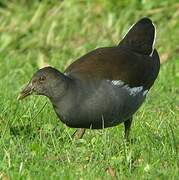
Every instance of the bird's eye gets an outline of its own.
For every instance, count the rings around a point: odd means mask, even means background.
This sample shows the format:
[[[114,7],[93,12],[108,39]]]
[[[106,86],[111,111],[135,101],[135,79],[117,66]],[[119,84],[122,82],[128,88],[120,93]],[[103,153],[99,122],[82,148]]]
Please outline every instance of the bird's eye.
[[[39,79],[40,82],[42,82],[47,78],[45,76],[41,76]]]

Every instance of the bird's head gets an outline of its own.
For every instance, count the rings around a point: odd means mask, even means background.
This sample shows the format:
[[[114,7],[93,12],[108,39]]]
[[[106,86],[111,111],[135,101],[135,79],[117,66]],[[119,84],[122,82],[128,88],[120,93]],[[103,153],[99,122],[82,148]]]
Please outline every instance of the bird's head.
[[[57,95],[61,93],[65,88],[65,76],[57,70],[54,68],[50,67],[46,67],[39,70],[33,75],[31,79],[25,87],[23,88],[18,97],[18,100],[24,99],[26,97],[32,94],[41,95],[43,95],[49,97]]]

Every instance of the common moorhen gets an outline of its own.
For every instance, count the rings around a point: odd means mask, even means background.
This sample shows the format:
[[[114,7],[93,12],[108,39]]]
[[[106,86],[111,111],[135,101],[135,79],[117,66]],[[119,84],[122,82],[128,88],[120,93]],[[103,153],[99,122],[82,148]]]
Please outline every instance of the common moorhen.
[[[148,92],[158,75],[160,67],[160,63],[159,56],[156,49],[154,49],[155,35],[155,28],[151,20],[145,17],[140,20],[134,25],[130,29],[118,45],[113,47],[105,47],[96,49],[90,52],[73,62],[63,73],[52,67],[46,67],[39,70],[35,73],[29,83],[20,93],[19,100],[33,93],[39,95],[43,95],[48,97],[52,103],[55,111],[61,121],[70,127],[76,128],[80,128],[77,132],[78,137],[82,137],[86,128],[95,129],[100,129],[115,126],[123,122],[125,126],[125,137],[128,138],[129,132],[131,125],[133,115],[137,111],[144,101]]]

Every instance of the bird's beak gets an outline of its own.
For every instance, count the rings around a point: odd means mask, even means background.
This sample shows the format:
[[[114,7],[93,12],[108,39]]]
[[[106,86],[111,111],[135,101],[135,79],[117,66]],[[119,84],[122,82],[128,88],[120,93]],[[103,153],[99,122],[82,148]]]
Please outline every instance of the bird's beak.
[[[33,93],[33,88],[32,83],[30,83],[26,85],[25,88],[23,88],[19,95],[18,94],[17,100],[21,100],[30,95]]]

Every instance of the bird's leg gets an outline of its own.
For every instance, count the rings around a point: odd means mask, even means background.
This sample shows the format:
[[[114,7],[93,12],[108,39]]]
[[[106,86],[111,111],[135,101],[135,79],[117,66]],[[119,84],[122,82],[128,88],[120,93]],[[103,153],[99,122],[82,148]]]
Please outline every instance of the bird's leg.
[[[125,130],[125,136],[124,136],[127,142],[128,140],[129,142],[129,135],[132,122],[133,117],[132,119],[132,117],[130,118],[124,122]]]
[[[80,128],[76,130],[73,135],[73,139],[77,139],[75,140],[80,139],[82,138],[84,134],[86,129],[82,128]]]

